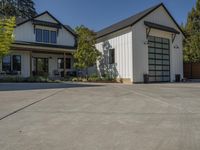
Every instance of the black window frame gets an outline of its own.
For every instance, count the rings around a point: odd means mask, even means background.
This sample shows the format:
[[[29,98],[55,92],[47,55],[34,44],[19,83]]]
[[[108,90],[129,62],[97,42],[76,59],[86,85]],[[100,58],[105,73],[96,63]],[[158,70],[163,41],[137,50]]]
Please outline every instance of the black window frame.
[[[115,49],[109,49],[109,64],[115,64]]]
[[[4,56],[2,59],[2,71],[9,72],[12,70],[12,64],[11,59],[11,55],[6,55],[8,56]],[[8,58],[9,56],[10,61],[9,59],[10,62],[9,63],[5,63],[4,59],[7,57]],[[5,64],[9,64],[9,67],[8,65],[6,66],[3,65],[7,65]],[[8,68],[10,69],[5,69]]]
[[[22,67],[21,67],[21,55],[14,55],[12,56],[12,69],[13,71],[21,71],[21,69]],[[14,60],[15,57],[19,57],[20,62],[18,63],[18,62],[15,62],[15,60]],[[15,64],[16,63],[16,64]]]
[[[57,31],[50,30],[37,28],[35,30],[35,41],[41,43],[53,44],[57,44]]]

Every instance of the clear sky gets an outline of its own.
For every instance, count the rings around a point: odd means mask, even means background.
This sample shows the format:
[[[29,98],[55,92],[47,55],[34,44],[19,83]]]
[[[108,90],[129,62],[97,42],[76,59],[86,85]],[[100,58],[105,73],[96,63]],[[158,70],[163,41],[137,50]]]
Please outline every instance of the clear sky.
[[[64,24],[67,24],[74,28],[74,27],[82,24],[96,31],[113,24],[135,14],[136,13],[148,8],[159,3],[163,2],[169,10],[172,15],[177,21],[179,24],[186,22],[188,12],[195,6],[196,0],[34,0],[36,7],[37,12],[40,13],[47,10],[54,16]]]

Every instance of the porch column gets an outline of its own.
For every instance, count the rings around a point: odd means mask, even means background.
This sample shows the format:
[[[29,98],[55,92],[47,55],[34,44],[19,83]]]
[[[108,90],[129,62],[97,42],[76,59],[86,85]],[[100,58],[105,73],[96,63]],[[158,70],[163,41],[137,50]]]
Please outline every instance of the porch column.
[[[32,69],[32,51],[30,51],[30,76],[33,76]]]
[[[66,76],[66,53],[64,53],[64,79]]]

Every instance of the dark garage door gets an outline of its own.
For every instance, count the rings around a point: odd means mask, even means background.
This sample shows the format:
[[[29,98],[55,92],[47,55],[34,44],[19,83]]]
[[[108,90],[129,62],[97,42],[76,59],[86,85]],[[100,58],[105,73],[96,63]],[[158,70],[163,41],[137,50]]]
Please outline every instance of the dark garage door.
[[[149,36],[148,40],[149,42],[148,54],[149,58],[149,78],[150,82],[170,82],[170,43],[169,39],[162,38],[158,37]]]

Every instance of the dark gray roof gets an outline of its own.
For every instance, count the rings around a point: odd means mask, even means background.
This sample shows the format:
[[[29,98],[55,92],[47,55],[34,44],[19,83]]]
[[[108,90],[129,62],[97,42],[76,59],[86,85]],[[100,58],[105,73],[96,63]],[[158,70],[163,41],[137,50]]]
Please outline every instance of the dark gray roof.
[[[178,27],[181,31],[182,31],[180,27],[169,12],[166,8],[163,3],[156,5],[141,12],[124,20],[121,21],[108,27],[97,32],[97,39],[101,37],[105,36],[109,34],[125,28],[131,26],[132,26],[139,21],[152,12],[161,6],[165,7],[164,8],[167,12]]]
[[[38,43],[30,42],[20,41],[16,41],[12,44],[20,45],[29,46],[36,46],[45,47],[54,48],[69,49],[74,49],[75,51],[76,47],[75,46],[71,46],[57,45],[52,44]]]
[[[152,28],[161,30],[173,33],[178,34],[180,34],[180,32],[173,28],[166,26],[165,26],[158,24],[146,21],[144,21],[144,24],[149,27]]]
[[[76,34],[75,30],[68,25],[64,25],[65,27],[69,29],[72,33],[76,35]]]

